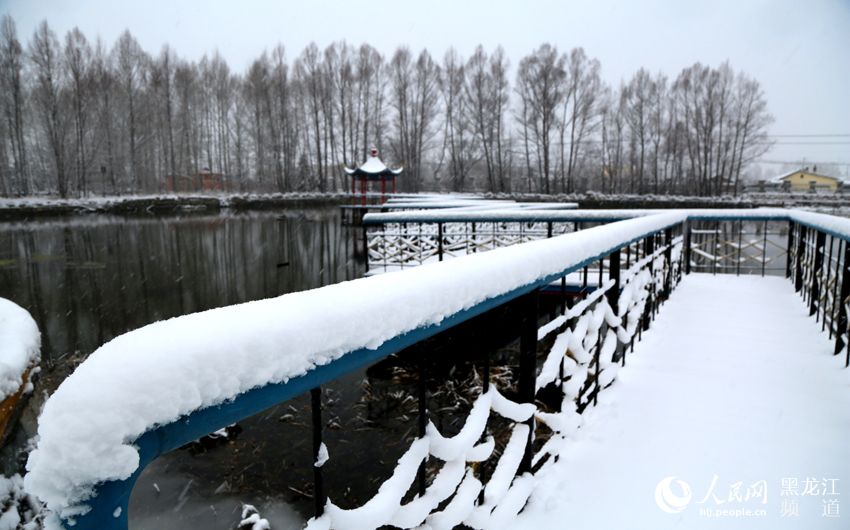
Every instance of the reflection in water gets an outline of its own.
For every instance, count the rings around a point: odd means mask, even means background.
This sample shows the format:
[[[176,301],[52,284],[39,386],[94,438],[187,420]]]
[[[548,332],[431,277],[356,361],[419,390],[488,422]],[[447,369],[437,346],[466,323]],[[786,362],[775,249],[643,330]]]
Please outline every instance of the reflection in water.
[[[132,218],[102,216],[37,222],[0,224],[0,294],[29,309],[44,332],[44,370],[23,416],[14,446],[20,450],[35,431],[35,417],[45,398],[92,351],[115,336],[160,319],[360,277],[363,263],[354,256],[361,236],[359,230],[341,227],[334,209],[312,209],[274,213],[226,214],[211,216]],[[458,327],[457,333],[429,340],[366,369],[347,374],[323,387],[324,440],[331,456],[323,468],[327,493],[342,508],[354,508],[368,500],[392,471],[396,462],[418,434],[416,396],[420,368],[425,372],[430,418],[447,437],[460,431],[474,399],[480,392],[484,353],[492,351],[490,379],[509,395],[515,386],[516,340],[516,310],[506,306]],[[241,502],[255,504],[276,530],[299,527],[312,513],[312,449],[309,395],[302,395],[240,422],[241,431],[234,439],[200,450],[195,446],[172,452],[157,459],[142,472],[132,496],[129,513],[132,528],[180,529],[190,525],[206,529],[232,529],[239,520]],[[497,452],[503,447],[508,430],[496,425]]]
[[[139,218],[106,217],[86,218],[0,225],[0,295],[30,310],[44,334],[43,356],[49,371],[57,369],[66,375],[68,362],[60,362],[70,355],[74,363],[113,337],[155,321],[202,310],[304,290],[361,276],[361,265],[352,258],[356,235],[353,230],[341,227],[333,209],[293,210],[283,213],[224,214],[213,216]]]
[[[354,258],[359,231],[341,226],[336,207],[253,213],[225,213],[209,216],[139,217],[97,216],[0,224],[0,297],[8,298],[31,312],[43,333],[42,370],[34,395],[23,412],[14,440],[3,450],[3,471],[13,472],[16,455],[20,466],[21,450],[35,431],[35,419],[45,399],[74,368],[97,347],[116,336],[155,321],[207,309],[308,289],[359,277],[363,272],[362,263]],[[182,528],[184,519],[203,518],[202,528],[232,528],[238,520],[238,501],[257,502],[264,517],[277,520],[276,528],[296,527],[301,519],[280,501],[281,487],[253,477],[281,475],[282,457],[307,451],[309,436],[289,427],[287,444],[269,444],[271,431],[280,431],[285,423],[278,420],[281,408],[304,408],[298,400],[246,421],[247,432],[236,441],[198,456],[180,450],[157,461],[144,473],[134,493],[130,514],[133,528]],[[257,445],[277,446],[273,456],[257,454]],[[194,481],[188,491],[169,492],[169,486]],[[359,378],[349,380],[347,392],[357,393]],[[161,492],[152,496],[154,482]],[[185,502],[180,510],[174,510],[177,502]]]
[[[137,487],[134,491],[135,510],[131,510],[133,530],[152,530],[194,528],[204,529],[215,528],[235,528],[240,519],[242,505],[246,503],[255,505],[262,517],[268,520],[274,530],[302,529],[306,520],[286,504],[273,498],[261,500],[243,498],[229,494],[218,494],[211,497],[205,497],[198,494],[195,480],[178,474],[160,476],[158,482],[148,487]]]

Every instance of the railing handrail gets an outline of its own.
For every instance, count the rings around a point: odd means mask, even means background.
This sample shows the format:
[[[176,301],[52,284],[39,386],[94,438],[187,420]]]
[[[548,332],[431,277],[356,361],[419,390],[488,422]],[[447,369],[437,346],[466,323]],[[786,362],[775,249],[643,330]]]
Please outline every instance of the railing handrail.
[[[691,221],[733,221],[748,220],[771,221],[791,221],[820,231],[846,241],[850,241],[850,219],[821,213],[776,208],[728,209],[614,209],[556,210],[515,210],[470,212],[446,210],[428,211],[413,211],[366,214],[363,219],[363,226],[376,226],[395,223],[416,223],[427,224],[463,222],[591,222],[606,223],[666,213],[679,213]]]
[[[125,434],[119,449],[132,451],[131,444],[138,448],[138,463],[127,478],[116,480],[106,477],[78,484],[49,466],[50,454],[42,452],[53,444],[63,445],[75,440],[73,432],[40,432],[41,440],[29,463],[28,488],[35,494],[48,491],[45,500],[65,516],[73,516],[87,499],[98,498],[96,503],[88,502],[89,512],[77,519],[75,528],[98,527],[104,521],[111,521],[120,527],[126,527],[129,498],[133,485],[144,467],[159,455],[357,369],[550,283],[641,239],[687,221],[690,217],[688,211],[680,210],[645,216],[578,232],[451,260],[435,266],[415,268],[389,275],[382,275],[329,286],[304,293],[293,293],[265,303],[272,309],[274,301],[304,301],[320,290],[335,296],[348,296],[360,290],[351,285],[362,286],[365,295],[371,289],[381,293],[393,292],[388,286],[417,285],[422,292],[449,282],[459,288],[467,281],[467,295],[474,303],[453,304],[443,300],[431,307],[442,307],[446,311],[436,316],[423,311],[407,317],[409,326],[396,335],[370,339],[370,343],[336,352],[316,352],[316,357],[326,355],[331,359],[324,364],[316,364],[282,382],[271,382],[224,396],[224,402],[202,404],[194,409],[173,411],[175,419],[164,418],[154,422],[158,427]],[[850,221],[808,212],[741,210],[693,212],[693,219],[760,219],[789,220],[850,240]],[[116,339],[100,348],[67,380],[47,403],[42,417],[51,420],[82,404],[77,401],[63,403],[64,388],[98,384],[91,376],[93,363],[101,363],[118,353],[108,351],[121,348]],[[497,286],[480,286],[482,269],[498,269],[504,281]],[[70,497],[51,497],[50,485],[73,489]],[[358,301],[359,307],[350,310],[352,316],[365,308],[374,309],[375,305]],[[103,395],[87,402],[93,407],[103,403]],[[146,326],[123,336],[129,342]],[[238,305],[212,311],[235,313]],[[199,317],[187,315],[174,320]],[[396,291],[395,297],[406,296]]]

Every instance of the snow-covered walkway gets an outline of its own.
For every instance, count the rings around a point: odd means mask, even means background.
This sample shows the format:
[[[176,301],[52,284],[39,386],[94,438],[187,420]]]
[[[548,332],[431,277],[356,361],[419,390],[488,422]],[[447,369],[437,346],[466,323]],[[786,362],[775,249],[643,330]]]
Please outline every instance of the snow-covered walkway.
[[[567,445],[558,462],[546,471],[529,504],[514,528],[605,529],[847,528],[850,523],[850,373],[832,353],[833,346],[786,279],[692,274],[685,277],[621,371],[613,387],[600,394],[598,408],[585,412],[585,424]]]

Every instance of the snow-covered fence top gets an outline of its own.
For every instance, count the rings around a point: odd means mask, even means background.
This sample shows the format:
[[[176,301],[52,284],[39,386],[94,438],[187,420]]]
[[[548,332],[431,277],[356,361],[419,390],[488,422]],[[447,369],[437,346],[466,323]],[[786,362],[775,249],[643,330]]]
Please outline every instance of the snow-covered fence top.
[[[639,217],[568,234],[388,274],[375,276],[284,296],[206,311],[155,323],[115,338],[95,351],[49,398],[39,419],[38,443],[27,464],[26,487],[61,515],[68,518],[90,510],[85,501],[97,495],[96,509],[106,509],[126,523],[128,494],[141,469],[159,454],[333,379],[550,282],[603,257],[615,249],[686,220],[689,212],[673,211]],[[695,218],[790,219],[850,239],[850,220],[819,214],[773,210],[714,210],[691,212]]]
[[[693,218],[706,219],[732,218],[737,219],[789,219],[789,210],[775,208],[741,209],[699,209],[681,210],[659,209],[587,209],[581,210],[552,208],[537,205],[520,208],[499,208],[473,209],[463,208],[441,209],[430,209],[366,214],[363,219],[363,225],[378,225],[390,223],[490,222],[609,222],[665,213],[676,212]]]
[[[0,402],[14,394],[21,388],[25,372],[39,362],[40,357],[41,335],[35,322],[27,311],[9,300],[0,297]]]

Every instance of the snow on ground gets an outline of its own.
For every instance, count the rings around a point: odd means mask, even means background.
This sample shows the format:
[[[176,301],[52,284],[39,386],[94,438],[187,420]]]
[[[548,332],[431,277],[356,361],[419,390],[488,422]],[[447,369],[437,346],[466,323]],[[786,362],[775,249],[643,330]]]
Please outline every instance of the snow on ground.
[[[24,490],[22,477],[17,474],[9,477],[0,474],[0,530],[39,530],[44,527],[52,530],[57,528],[55,519],[48,521],[44,520],[43,506],[33,497]]]
[[[0,297],[0,401],[17,392],[21,388],[23,375],[27,369],[37,364],[40,359],[40,349],[41,339],[39,330],[35,322],[27,311],[9,300]]]
[[[543,471],[529,505],[513,527],[519,529],[568,528],[572,530],[644,528],[722,529],[847,528],[850,511],[850,459],[846,453],[850,436],[850,379],[841,359],[832,356],[833,346],[785,278],[686,275],[621,371],[613,387],[599,395],[599,407],[585,411],[584,425],[563,448],[558,462]],[[838,517],[825,517],[832,509]]]

